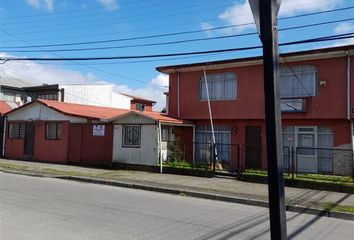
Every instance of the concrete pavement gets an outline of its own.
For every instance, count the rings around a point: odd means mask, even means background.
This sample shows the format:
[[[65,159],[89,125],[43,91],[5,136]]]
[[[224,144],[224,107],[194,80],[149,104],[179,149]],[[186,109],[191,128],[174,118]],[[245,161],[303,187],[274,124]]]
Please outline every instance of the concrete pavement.
[[[176,189],[182,191],[191,191],[208,194],[251,200],[256,200],[260,202],[266,202],[268,199],[267,185],[263,184],[249,183],[230,178],[205,178],[167,174],[160,174],[137,171],[115,170],[110,170],[90,168],[66,165],[30,162],[0,159],[0,169],[22,173],[48,176],[52,177],[67,176],[82,177],[92,179],[107,180],[124,184],[141,184],[159,188]],[[326,205],[333,204],[354,207],[354,195],[352,194],[324,191],[286,187],[286,200],[289,205],[294,206],[300,206],[316,208],[321,208]]]
[[[68,240],[75,239],[198,239],[269,239],[269,233],[268,210],[264,208],[231,203],[194,198],[130,189],[49,178],[37,178],[12,174],[0,173],[0,239],[13,240],[22,239],[64,239]],[[289,239],[354,239],[354,222],[352,221],[287,212]]]

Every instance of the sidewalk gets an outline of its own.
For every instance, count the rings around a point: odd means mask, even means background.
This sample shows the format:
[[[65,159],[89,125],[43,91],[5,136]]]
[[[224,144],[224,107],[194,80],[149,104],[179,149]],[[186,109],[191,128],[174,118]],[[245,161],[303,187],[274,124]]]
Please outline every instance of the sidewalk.
[[[140,171],[114,170],[99,169],[75,166],[21,161],[0,159],[0,170],[18,173],[49,177],[56,177],[121,186],[126,187],[131,187],[166,192],[177,193],[196,196],[229,201],[236,200],[233,202],[240,202],[263,206],[267,205],[268,197],[267,185],[240,181],[232,178],[221,178],[217,177],[211,178],[206,178],[166,174],[160,174]],[[354,194],[350,194],[335,192],[286,187],[285,192],[286,198],[286,202],[289,206],[288,209],[296,208],[300,206],[307,208],[324,209],[330,206],[336,206],[334,210],[340,209],[340,207],[351,210],[342,210],[347,212],[354,209]]]

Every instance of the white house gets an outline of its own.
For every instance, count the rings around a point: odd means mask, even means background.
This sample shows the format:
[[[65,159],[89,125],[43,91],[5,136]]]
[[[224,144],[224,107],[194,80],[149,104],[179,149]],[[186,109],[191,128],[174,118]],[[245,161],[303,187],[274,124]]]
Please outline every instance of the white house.
[[[156,166],[162,161],[166,160],[168,156],[167,147],[168,142],[178,138],[182,141],[193,134],[193,125],[185,121],[169,117],[158,112],[144,111],[130,111],[129,113],[121,115],[110,120],[113,124],[113,154],[112,161],[115,162],[141,165]],[[187,158],[193,158],[193,144],[188,144],[184,150],[184,152],[190,152],[189,156],[184,156]]]

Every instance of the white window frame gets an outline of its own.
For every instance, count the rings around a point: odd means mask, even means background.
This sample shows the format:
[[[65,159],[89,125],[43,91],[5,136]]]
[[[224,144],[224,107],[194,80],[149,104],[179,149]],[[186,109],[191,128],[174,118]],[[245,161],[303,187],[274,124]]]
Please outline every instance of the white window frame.
[[[209,93],[210,102],[211,101],[223,101],[236,100],[237,98],[237,76],[235,73],[231,72],[223,72],[221,73],[214,73],[208,74],[206,75]],[[226,89],[225,84],[225,76],[228,74],[232,74],[234,77],[235,87],[233,96],[229,98],[226,98],[225,93]],[[212,90],[213,91],[212,87],[212,82],[219,82],[218,81],[223,82],[223,96],[219,98],[213,98]],[[202,101],[206,101],[208,100],[206,96],[203,96],[203,88],[206,93],[206,88],[204,76],[202,76],[199,83],[199,100]],[[215,79],[217,78],[218,75],[220,79]],[[223,76],[221,80],[220,76]]]
[[[316,66],[312,65],[298,65],[294,66],[282,66],[280,70],[279,79],[281,88],[280,91],[280,97],[282,98],[301,97],[316,96],[317,92],[317,70]],[[283,81],[283,76],[292,77],[293,81],[297,82],[300,86],[300,88],[303,88],[299,82],[298,81],[297,78],[301,78],[301,74],[303,74],[304,73],[313,73],[313,92],[296,95],[293,94],[289,95],[283,95],[283,86],[284,88]],[[301,68],[305,67],[312,67],[314,71],[302,71]],[[297,68],[300,68],[299,72]]]
[[[123,128],[122,131],[122,147],[127,148],[140,148],[141,146],[141,125],[137,125],[131,124],[129,125],[123,125],[122,128]],[[139,138],[138,140],[138,144],[126,144],[125,139],[125,135],[127,126],[128,127],[138,127],[139,131],[138,129],[139,136],[137,137]]]

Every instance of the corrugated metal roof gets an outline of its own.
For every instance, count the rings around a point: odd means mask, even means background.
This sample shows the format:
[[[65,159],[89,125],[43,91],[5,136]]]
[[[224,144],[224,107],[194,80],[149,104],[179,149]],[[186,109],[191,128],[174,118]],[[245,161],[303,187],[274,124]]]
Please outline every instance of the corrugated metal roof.
[[[13,109],[8,105],[6,101],[2,100],[0,100],[0,115],[3,115],[11,110]]]
[[[151,119],[162,123],[177,124],[190,124],[190,123],[181,119],[176,119],[159,112],[147,111],[142,111],[123,109],[96,106],[79,104],[67,103],[50,100],[36,99],[38,100],[25,104],[18,108],[11,111],[7,112],[7,114],[35,103],[39,103],[44,105],[47,107],[66,115],[86,118],[100,120],[113,120],[126,115],[130,113],[134,113]]]
[[[93,106],[89,105],[77,104],[61,102],[50,100],[46,100],[38,99],[36,102],[43,104],[48,107],[58,111],[66,115],[76,116],[81,117],[96,119],[105,119],[107,120],[117,116],[122,115],[130,111],[129,110],[106,107]]]
[[[182,124],[187,123],[187,122],[181,119],[179,119],[173,118],[159,112],[149,111],[133,111],[143,116],[145,116],[154,120],[159,121],[163,123],[180,124]]]
[[[40,85],[41,84],[30,82],[28,81],[23,79],[13,78],[6,77],[1,79],[1,85],[6,86],[20,88],[27,87],[31,87]]]

